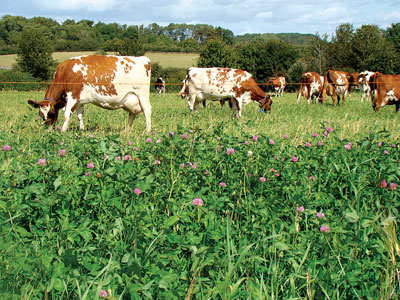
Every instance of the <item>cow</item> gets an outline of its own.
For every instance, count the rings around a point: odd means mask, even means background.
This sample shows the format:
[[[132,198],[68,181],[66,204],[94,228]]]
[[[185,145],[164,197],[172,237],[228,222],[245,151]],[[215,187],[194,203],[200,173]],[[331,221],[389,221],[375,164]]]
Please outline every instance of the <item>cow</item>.
[[[55,125],[60,108],[64,108],[64,120],[62,131],[67,130],[71,114],[76,110],[80,125],[80,129],[84,129],[83,117],[84,113],[84,105],[90,103],[102,108],[110,110],[121,108],[129,113],[128,122],[128,129],[138,113],[144,112],[147,132],[151,130],[151,113],[152,109],[149,98],[150,90],[151,62],[147,57],[100,55],[88,55],[71,58],[59,64],[53,77],[52,82],[46,93],[43,101],[28,100],[28,103],[39,110],[39,114],[47,125]]]
[[[182,89],[178,94],[180,97],[185,91],[187,85],[188,87],[188,102],[189,110],[197,112],[199,103],[207,99],[215,101],[233,98],[233,111],[237,110],[238,117],[241,117],[242,106],[249,103],[253,100],[259,103],[260,109],[263,108],[265,112],[271,110],[272,98],[259,87],[250,73],[244,70],[228,68],[204,68],[190,67],[187,72]]]
[[[275,96],[278,97],[283,96],[285,85],[286,87],[286,81],[285,77],[281,76],[279,77],[270,77],[267,83],[267,85],[271,86],[275,92]]]
[[[302,74],[300,81],[300,85],[297,98],[297,102],[298,104],[301,96],[307,97],[306,98],[309,105],[311,103],[310,99],[314,101],[314,97],[316,97],[315,103],[316,101],[317,103],[322,92],[324,80],[324,77],[319,74],[316,72],[307,72]]]
[[[360,90],[361,94],[361,102],[365,101],[364,100],[364,98],[373,100],[371,98],[371,89],[369,83],[370,79],[371,79],[375,72],[368,71],[364,71],[359,73],[358,86]]]
[[[165,98],[166,89],[165,85],[165,81],[161,78],[163,77],[159,77],[155,82],[154,86],[155,84],[156,95],[161,96],[162,94]]]
[[[383,107],[387,105],[394,105],[396,106],[395,110],[397,115],[400,107],[400,75],[387,75],[377,72],[376,72],[370,80],[369,84],[371,89],[375,93],[372,97],[372,103],[373,109],[377,112]]]
[[[349,82],[347,78],[347,72],[339,71],[328,70],[324,76],[324,85],[322,93],[321,101],[324,103],[327,94],[330,89],[332,94],[331,97],[334,105],[336,108],[336,97],[337,99],[337,103],[340,104],[340,95],[342,95],[343,105],[345,105],[345,99],[349,86]],[[332,88],[329,86],[331,84]]]

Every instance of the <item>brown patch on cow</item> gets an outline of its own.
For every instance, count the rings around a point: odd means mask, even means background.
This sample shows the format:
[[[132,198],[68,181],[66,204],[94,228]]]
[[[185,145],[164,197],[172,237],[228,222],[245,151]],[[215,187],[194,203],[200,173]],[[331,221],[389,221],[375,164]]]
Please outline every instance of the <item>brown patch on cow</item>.
[[[149,63],[144,65],[144,66],[146,70],[146,74],[148,77],[151,76],[152,63],[150,61]]]

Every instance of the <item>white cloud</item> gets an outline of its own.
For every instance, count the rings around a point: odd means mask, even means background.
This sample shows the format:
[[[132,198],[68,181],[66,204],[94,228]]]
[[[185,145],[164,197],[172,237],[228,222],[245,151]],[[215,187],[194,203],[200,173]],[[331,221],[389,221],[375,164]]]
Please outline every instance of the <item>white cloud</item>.
[[[25,5],[27,0],[2,0],[2,7],[5,14],[17,15],[26,17],[39,16],[61,19],[59,15],[75,20],[86,19],[108,23],[135,25],[155,23],[164,26],[170,23],[207,24],[231,30],[236,35],[248,32],[258,33],[289,32],[332,34],[338,25],[345,23],[352,23],[356,28],[366,23],[378,25],[382,28],[386,28],[388,24],[400,21],[399,0],[353,0],[349,6],[348,0],[304,0],[300,1],[290,0],[283,1],[279,0],[144,0],[31,0],[31,5]]]
[[[99,12],[109,10],[117,6],[119,1],[120,0],[69,0],[65,1],[43,0],[35,1],[35,5],[43,9],[48,10],[76,11],[84,9],[90,11],[95,11]]]
[[[261,12],[256,15],[255,18],[262,19],[271,18],[273,14],[272,11],[263,11],[265,12]]]

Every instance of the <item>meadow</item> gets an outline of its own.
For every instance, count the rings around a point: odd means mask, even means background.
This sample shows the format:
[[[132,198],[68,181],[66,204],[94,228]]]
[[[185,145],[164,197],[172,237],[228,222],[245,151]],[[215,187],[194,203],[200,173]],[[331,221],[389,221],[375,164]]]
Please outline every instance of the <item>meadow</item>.
[[[228,108],[210,102],[196,114],[190,114],[185,101],[170,92],[165,98],[151,95],[153,132],[146,134],[143,114],[137,117],[131,130],[126,130],[127,113],[123,111],[107,111],[88,105],[85,109],[86,130],[79,130],[77,118],[73,115],[68,132],[45,127],[38,119],[38,112],[27,105],[27,99],[42,99],[45,92],[0,92],[0,190],[0,296],[6,299],[327,299],[400,299],[400,246],[398,240],[400,165],[400,122],[392,107],[384,107],[378,115],[372,110],[370,102],[360,103],[359,93],[353,93],[344,106],[334,107],[329,100],[325,104],[308,105],[303,97],[297,105],[295,93],[274,99],[271,113],[260,113],[255,102],[245,106],[242,119],[235,119]]]
[[[159,63],[161,67],[168,68],[166,67],[187,68],[193,66],[199,55],[194,53],[169,53],[153,52],[149,52],[145,54],[154,63]],[[72,57],[83,55],[88,55],[96,53],[92,51],[83,51],[81,52],[54,52],[52,56],[54,60],[59,63],[68,59]],[[12,65],[16,62],[17,54],[11,54],[9,55],[0,55],[0,69],[11,69]]]

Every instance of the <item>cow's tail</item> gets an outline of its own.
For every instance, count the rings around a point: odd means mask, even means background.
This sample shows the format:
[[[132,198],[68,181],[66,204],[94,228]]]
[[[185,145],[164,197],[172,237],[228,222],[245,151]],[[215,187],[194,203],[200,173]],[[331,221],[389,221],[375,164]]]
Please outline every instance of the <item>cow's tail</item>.
[[[185,77],[185,78],[182,83],[183,83],[182,86],[181,90],[179,92],[177,95],[179,97],[180,97],[185,93],[186,87],[188,84],[189,76],[188,73]]]
[[[322,92],[322,94],[320,98],[321,102],[324,103],[326,96],[329,83],[328,76],[328,71],[324,76],[324,82]]]
[[[378,87],[377,83],[379,75],[379,72],[375,72],[370,78],[369,82],[368,82],[370,89],[372,104],[373,109],[376,110],[377,100],[379,95],[378,94]]]
[[[297,98],[297,102],[298,104],[301,97],[303,90],[304,81],[303,76],[300,80],[300,82]]]

